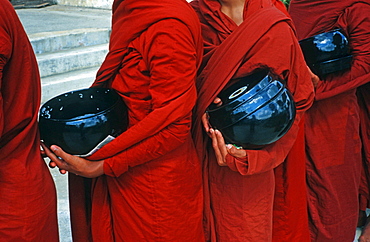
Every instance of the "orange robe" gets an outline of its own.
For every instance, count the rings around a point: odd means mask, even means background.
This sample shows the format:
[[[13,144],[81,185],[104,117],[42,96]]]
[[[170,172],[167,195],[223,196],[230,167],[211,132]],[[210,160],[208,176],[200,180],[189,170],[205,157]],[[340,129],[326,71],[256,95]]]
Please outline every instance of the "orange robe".
[[[283,162],[296,139],[302,114],[310,107],[313,100],[313,86],[292,26],[289,18],[280,11],[273,7],[271,1],[246,1],[244,16],[244,21],[239,27],[229,18],[221,12],[219,2],[214,0],[201,0],[191,2],[197,12],[202,24],[205,52],[202,70],[198,79],[198,84],[199,95],[193,132],[197,148],[203,163],[205,202],[205,229],[208,241],[272,241],[272,220],[275,184],[274,168]],[[217,95],[229,82],[249,74],[255,69],[268,67],[282,79],[287,80],[287,87],[292,93],[297,104],[297,117],[292,127],[284,137],[260,150],[247,150],[247,159],[236,159],[228,158],[228,167],[222,167],[218,166],[212,149],[209,145],[207,135],[201,132],[201,117]]]
[[[128,107],[129,125],[128,130],[88,158],[94,160],[104,159],[104,175],[92,180],[91,204],[73,201],[72,213],[78,213],[74,217],[91,208],[91,222],[89,216],[81,216],[85,225],[91,223],[92,241],[204,241],[202,226],[202,192],[200,164],[190,132],[192,111],[196,98],[195,76],[202,57],[202,46],[199,21],[193,10],[185,0],[153,0],[147,1],[126,0],[113,2],[112,30],[109,52],[98,73],[94,86],[110,86],[118,91]],[[79,232],[79,221],[73,219],[74,238],[83,240],[89,238],[89,231],[84,235]]]
[[[306,140],[307,162],[308,204],[309,211],[311,236],[313,241],[353,241],[355,234],[358,217],[359,206],[358,195],[362,162],[361,151],[359,106],[356,95],[356,88],[370,81],[370,20],[369,16],[370,8],[370,0],[361,1],[345,0],[341,1],[329,0],[324,1],[312,0],[291,0],[289,11],[297,30],[298,38],[302,39],[337,28],[341,28],[349,40],[353,59],[351,69],[331,74],[321,79],[316,89],[316,98],[313,105],[306,114]]]
[[[8,0],[0,0],[0,125],[0,241],[37,241],[54,242],[59,241],[57,218],[57,205],[55,185],[48,168],[40,154],[40,142],[37,118],[41,95],[40,79],[35,55],[21,23],[12,6]]]

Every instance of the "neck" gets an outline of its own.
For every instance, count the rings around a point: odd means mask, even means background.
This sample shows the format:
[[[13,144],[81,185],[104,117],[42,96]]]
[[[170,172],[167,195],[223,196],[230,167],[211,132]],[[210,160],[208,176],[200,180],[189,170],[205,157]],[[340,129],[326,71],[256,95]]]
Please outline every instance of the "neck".
[[[219,1],[221,5],[221,11],[226,15],[232,19],[237,25],[240,25],[243,21],[243,13],[245,4],[245,0],[219,0]]]

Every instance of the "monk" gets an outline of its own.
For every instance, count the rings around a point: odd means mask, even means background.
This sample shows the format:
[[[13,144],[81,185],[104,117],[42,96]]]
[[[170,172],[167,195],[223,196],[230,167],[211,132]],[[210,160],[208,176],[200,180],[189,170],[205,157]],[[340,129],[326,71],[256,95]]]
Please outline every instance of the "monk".
[[[291,0],[289,12],[295,24],[299,40],[338,28],[347,36],[353,57],[351,68],[324,76],[320,76],[315,89],[315,102],[306,114],[306,126],[305,130],[306,136],[308,203],[311,237],[313,241],[353,241],[355,235],[359,209],[359,190],[362,164],[360,130],[360,114],[356,91],[358,87],[369,82],[370,78],[370,20],[368,14],[370,10],[370,1],[345,0],[341,1],[328,0],[324,1],[314,0]]]
[[[54,145],[49,148],[44,146],[46,153],[52,160],[51,165],[79,176],[95,179],[83,181],[80,192],[87,188],[86,192],[71,203],[71,210],[77,214],[72,222],[74,241],[176,241],[191,242],[205,241],[202,226],[202,210],[203,200],[201,168],[191,135],[192,110],[197,96],[195,83],[196,73],[202,57],[202,43],[199,20],[190,5],[184,0],[115,0],[113,4],[112,29],[109,51],[104,62],[98,72],[94,87],[109,87],[117,90],[128,107],[129,125],[127,131],[86,159],[65,153],[62,148]]]
[[[286,158],[296,140],[302,115],[311,106],[313,99],[313,87],[310,74],[303,57],[290,19],[275,7],[270,0],[225,1],[221,0],[196,0],[191,3],[198,14],[202,25],[202,33],[204,40],[205,53],[197,85],[199,94],[195,114],[195,120],[193,133],[203,166],[205,208],[204,221],[207,241],[272,241],[273,206],[275,193],[275,178],[274,169],[282,163]],[[258,150],[250,150],[238,149],[231,145],[226,145],[220,132],[209,127],[204,114],[210,104],[214,102],[219,103],[218,94],[224,87],[240,78],[248,75],[259,69],[269,68],[269,70],[287,83],[287,87],[292,93],[297,106],[297,115],[293,125],[286,135],[279,140]],[[202,120],[206,131],[202,133]]]
[[[41,88],[39,72],[34,52],[22,25],[13,7],[8,0],[0,0],[0,136],[0,241],[28,241],[55,242],[59,241],[57,218],[57,202],[55,185],[49,170],[40,153],[40,142],[37,119],[41,98]]]

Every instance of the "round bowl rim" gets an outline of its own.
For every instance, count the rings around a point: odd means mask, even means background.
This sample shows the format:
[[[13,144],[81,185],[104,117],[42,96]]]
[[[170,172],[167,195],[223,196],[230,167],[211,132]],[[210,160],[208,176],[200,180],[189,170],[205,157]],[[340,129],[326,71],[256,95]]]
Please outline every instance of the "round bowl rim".
[[[347,38],[344,34],[340,28],[338,28],[328,31],[316,34],[309,37],[305,38],[301,40],[299,40],[300,44],[301,42],[305,42],[316,37],[316,36],[330,33],[334,32],[338,32],[342,34],[342,36],[343,34],[345,38]]]
[[[115,107],[117,106],[120,101],[120,99],[117,99],[114,103],[114,104],[110,106],[110,107],[99,112],[83,118],[71,118],[67,119],[53,118],[44,118],[40,115],[40,119],[42,118],[44,120],[56,122],[68,122],[87,119],[98,116],[111,110]],[[81,89],[68,92],[64,93],[61,94],[52,98],[43,104],[40,109],[40,113],[41,115],[41,111],[44,106],[48,103],[54,100],[63,95],[76,92],[79,92],[91,89],[92,88],[84,88],[86,89]],[[114,89],[110,88],[97,88],[95,89],[100,89],[111,90],[115,91]]]
[[[231,101],[224,105],[222,105],[218,107],[211,109],[208,108],[207,111],[212,113],[220,110],[226,108],[232,104],[233,104],[239,101],[237,100],[239,99],[235,99]],[[270,80],[269,83],[260,90],[251,96],[247,99],[242,102],[240,102],[240,104],[234,107],[236,108],[242,105],[246,102],[253,98],[254,97],[263,90],[267,88],[271,85],[272,81],[274,81],[274,79],[273,78],[271,82]],[[268,73],[258,82],[260,82],[265,79],[265,78],[270,76],[271,78],[270,72],[266,72]],[[246,94],[253,89],[253,88],[242,94],[244,95]]]

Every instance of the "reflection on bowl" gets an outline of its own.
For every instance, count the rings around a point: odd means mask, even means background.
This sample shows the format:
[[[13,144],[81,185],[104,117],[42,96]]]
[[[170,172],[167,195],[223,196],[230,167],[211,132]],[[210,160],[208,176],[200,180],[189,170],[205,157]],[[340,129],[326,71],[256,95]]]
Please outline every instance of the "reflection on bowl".
[[[55,97],[46,102],[40,109],[39,116],[39,125],[41,140],[48,146],[55,144],[59,146],[68,153],[75,155],[83,155],[88,153],[108,137],[116,137],[127,129],[127,109],[125,104],[119,94],[112,89],[100,88],[89,88],[65,93]]]
[[[350,54],[350,49],[348,40],[344,34],[338,29],[336,29],[331,31],[319,34],[299,41],[305,59],[307,64],[315,74],[321,76],[350,68],[352,60],[352,56]]]
[[[222,132],[226,142],[240,146],[246,149],[258,149],[274,142],[281,138],[290,128],[294,121],[295,115],[295,104],[293,98],[290,93],[282,82],[272,77],[267,71],[263,70],[243,78],[223,91],[218,95],[222,101],[222,106],[218,107],[211,105],[207,112],[209,116],[209,121],[212,126]]]

